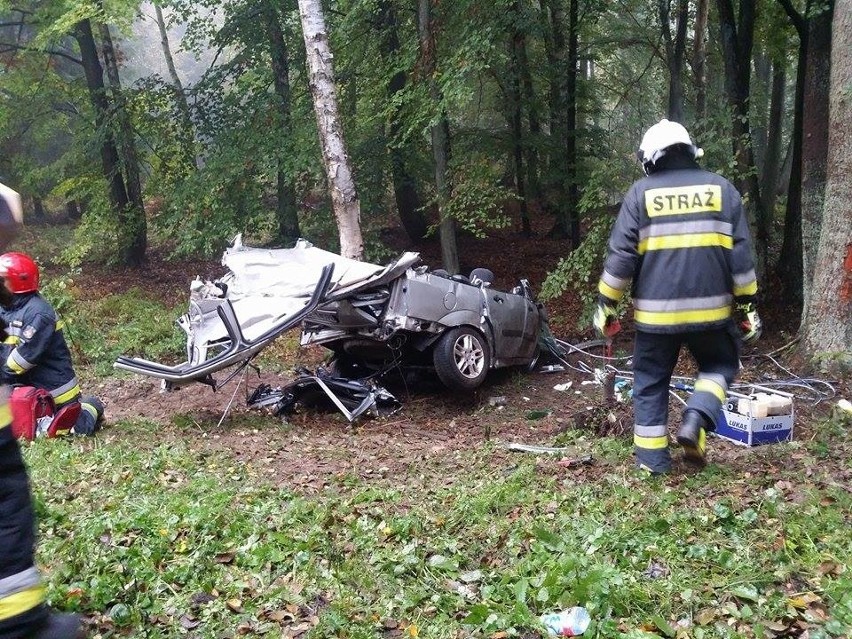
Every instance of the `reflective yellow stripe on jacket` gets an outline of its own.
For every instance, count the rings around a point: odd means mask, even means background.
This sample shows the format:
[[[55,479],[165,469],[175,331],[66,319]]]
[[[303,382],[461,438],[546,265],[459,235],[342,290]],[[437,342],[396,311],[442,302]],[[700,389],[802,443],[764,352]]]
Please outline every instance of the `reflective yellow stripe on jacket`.
[[[722,321],[730,317],[732,313],[731,305],[732,297],[726,294],[706,297],[665,300],[634,299],[634,319],[638,323],[654,326],[661,326],[705,323]]]
[[[4,597],[0,598],[0,622],[26,612],[41,604],[44,600],[44,586],[37,585]]]

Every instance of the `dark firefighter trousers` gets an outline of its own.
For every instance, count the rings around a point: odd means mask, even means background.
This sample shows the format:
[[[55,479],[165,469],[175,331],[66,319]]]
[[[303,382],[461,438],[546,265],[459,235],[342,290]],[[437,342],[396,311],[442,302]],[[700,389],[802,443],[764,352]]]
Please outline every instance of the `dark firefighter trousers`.
[[[4,396],[0,401],[0,413],[6,416],[0,423],[0,639],[18,639],[29,636],[47,617],[47,610],[43,602],[43,590],[38,572],[34,565],[35,523],[29,483],[26,470],[17,441],[13,438],[10,426],[11,416]]]
[[[705,419],[708,431],[714,430],[729,386],[733,381],[739,368],[740,338],[732,321],[728,326],[717,329],[671,334],[662,334],[637,331],[633,356],[634,380],[633,396],[635,417],[634,436],[634,451],[637,464],[655,473],[669,472],[671,465],[668,432],[668,412],[671,377],[684,343],[698,365],[698,376],[685,410],[697,410]]]

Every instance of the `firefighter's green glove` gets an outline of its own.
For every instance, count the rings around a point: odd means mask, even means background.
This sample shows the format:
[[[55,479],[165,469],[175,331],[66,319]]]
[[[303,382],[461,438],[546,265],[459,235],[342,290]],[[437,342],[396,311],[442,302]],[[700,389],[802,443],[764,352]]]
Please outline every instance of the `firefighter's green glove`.
[[[615,307],[605,303],[599,302],[593,318],[593,323],[597,334],[601,337],[611,338],[621,330],[620,324]]]
[[[747,344],[755,342],[762,335],[762,322],[756,308],[756,305],[752,302],[737,304],[736,308],[737,312],[737,323],[740,330],[743,342]]]

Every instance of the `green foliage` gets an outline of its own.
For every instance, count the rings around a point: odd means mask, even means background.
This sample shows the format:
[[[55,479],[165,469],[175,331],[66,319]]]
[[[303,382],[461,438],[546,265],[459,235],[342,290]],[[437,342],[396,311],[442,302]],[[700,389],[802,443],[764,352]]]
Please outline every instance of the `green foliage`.
[[[522,456],[496,474],[494,449],[453,451],[453,471],[420,462],[419,481],[364,479],[365,474],[329,474],[327,489],[307,495],[266,482],[267,464],[245,463],[224,446],[214,451],[198,441],[196,424],[186,424],[184,433],[145,422],[124,422],[93,446],[88,441],[41,440],[25,448],[40,515],[39,557],[48,579],[48,596],[56,607],[84,612],[103,628],[154,637],[175,636],[190,628],[197,637],[215,637],[239,627],[246,633],[278,635],[303,625],[319,636],[373,637],[393,628],[410,637],[523,636],[539,632],[538,615],[576,605],[587,607],[593,621],[585,636],[601,639],[645,636],[648,628],[673,629],[701,638],[758,636],[807,623],[811,636],[843,637],[852,630],[851,582],[842,569],[852,550],[844,517],[852,505],[848,492],[828,481],[807,481],[802,469],[820,467],[808,449],[794,443],[755,451],[749,467],[772,470],[760,482],[736,469],[713,465],[700,475],[666,482],[639,479],[617,467],[579,480],[544,471],[548,461]],[[629,454],[629,441],[606,438],[582,443],[599,460],[613,447],[622,459]],[[249,425],[271,440],[281,435],[276,424],[257,418]]]
[[[71,347],[75,365],[79,369],[91,370],[97,377],[114,374],[113,363],[119,355],[141,356],[156,361],[166,361],[180,358],[184,350],[185,335],[173,324],[182,311],[152,301],[140,290],[132,289],[122,293],[102,296],[95,299],[82,299],[72,273],[52,278],[43,285],[42,292],[62,316],[66,324],[65,335]]]
[[[453,163],[451,170],[453,190],[444,210],[446,214],[456,220],[460,228],[478,237],[485,237],[487,230],[505,228],[512,222],[505,212],[506,204],[517,198],[513,191],[499,184],[496,169],[486,157],[473,160],[467,157],[464,163]]]
[[[578,319],[578,325],[588,325],[597,299],[597,283],[606,253],[607,242],[614,219],[608,215],[602,215],[592,220],[588,230],[580,246],[567,257],[561,259],[554,270],[549,272],[542,286],[540,297],[544,300],[556,298],[570,289],[577,291],[583,303],[584,311]]]

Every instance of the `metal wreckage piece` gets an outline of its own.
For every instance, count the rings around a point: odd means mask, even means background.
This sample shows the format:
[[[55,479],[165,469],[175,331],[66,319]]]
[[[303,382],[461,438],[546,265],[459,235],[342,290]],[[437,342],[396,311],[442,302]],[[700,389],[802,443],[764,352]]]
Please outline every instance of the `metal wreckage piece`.
[[[364,414],[385,418],[401,409],[402,405],[393,394],[370,380],[357,380],[335,377],[321,368],[313,375],[306,369],[301,369],[297,378],[284,386],[274,388],[268,384],[262,384],[248,397],[247,404],[250,408],[269,408],[274,415],[285,417],[296,411],[299,406],[308,406],[315,409],[338,409],[351,423]]]

